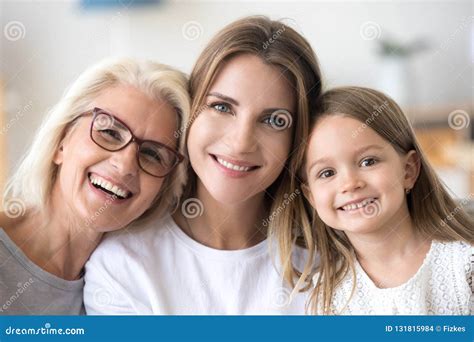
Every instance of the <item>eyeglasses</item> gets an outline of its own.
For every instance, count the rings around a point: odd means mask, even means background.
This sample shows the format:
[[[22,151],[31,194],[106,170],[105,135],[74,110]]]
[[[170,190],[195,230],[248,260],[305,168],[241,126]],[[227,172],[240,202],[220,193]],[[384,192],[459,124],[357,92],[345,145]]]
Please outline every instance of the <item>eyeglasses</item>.
[[[92,141],[105,150],[113,152],[122,150],[127,147],[131,142],[137,142],[137,158],[138,164],[143,171],[152,176],[162,178],[168,175],[184,158],[180,153],[162,143],[149,140],[141,140],[135,136],[124,122],[112,115],[97,107],[90,111],[83,114],[84,115],[92,113],[93,117],[90,129],[90,136]]]

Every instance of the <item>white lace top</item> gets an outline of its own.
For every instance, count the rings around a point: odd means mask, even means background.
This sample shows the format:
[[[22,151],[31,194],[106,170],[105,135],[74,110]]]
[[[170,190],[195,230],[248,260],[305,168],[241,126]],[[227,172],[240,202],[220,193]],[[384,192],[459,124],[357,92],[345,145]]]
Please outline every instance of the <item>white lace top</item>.
[[[353,283],[351,271],[337,288],[333,300],[334,314],[353,315],[469,315],[474,313],[473,302],[474,285],[472,281],[474,264],[474,246],[463,242],[445,242],[433,241],[430,249],[425,258],[424,262],[415,275],[402,285],[392,288],[378,288],[368,276],[357,261],[356,264],[356,287],[353,295],[348,305],[344,308],[351,293]]]

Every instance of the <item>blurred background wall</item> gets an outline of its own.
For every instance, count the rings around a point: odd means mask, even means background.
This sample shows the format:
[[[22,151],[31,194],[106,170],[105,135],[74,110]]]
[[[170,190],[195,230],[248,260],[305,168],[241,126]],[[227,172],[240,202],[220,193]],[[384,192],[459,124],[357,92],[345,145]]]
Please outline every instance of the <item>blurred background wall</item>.
[[[129,56],[152,59],[175,66],[189,73],[197,57],[211,37],[226,24],[247,15],[262,14],[274,19],[280,19],[300,32],[310,41],[320,60],[327,88],[339,85],[362,85],[381,89],[398,100],[414,125],[425,149],[440,175],[458,198],[474,199],[473,150],[472,136],[474,39],[473,18],[473,5],[471,1],[239,1],[75,0],[48,0],[22,1],[0,0],[0,184],[12,172],[31,141],[34,133],[49,108],[55,104],[68,86],[87,66],[107,56]]]

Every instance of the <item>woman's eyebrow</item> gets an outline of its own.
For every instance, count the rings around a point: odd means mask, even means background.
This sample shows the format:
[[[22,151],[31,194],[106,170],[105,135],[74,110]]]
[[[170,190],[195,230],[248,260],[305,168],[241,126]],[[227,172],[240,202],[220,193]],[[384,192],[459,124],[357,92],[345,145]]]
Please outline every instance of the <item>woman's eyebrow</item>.
[[[217,92],[210,92],[212,93],[208,93],[207,96],[213,96],[219,98],[232,104],[236,106],[239,106],[239,102],[234,99],[230,97]]]
[[[212,92],[207,94],[208,97],[211,96],[219,98],[236,106],[239,106],[239,102],[236,100],[228,96],[222,94],[218,92]],[[293,112],[285,108],[268,108],[262,111],[263,114],[271,114],[277,111],[282,111],[282,110],[286,111],[291,115],[293,116]]]

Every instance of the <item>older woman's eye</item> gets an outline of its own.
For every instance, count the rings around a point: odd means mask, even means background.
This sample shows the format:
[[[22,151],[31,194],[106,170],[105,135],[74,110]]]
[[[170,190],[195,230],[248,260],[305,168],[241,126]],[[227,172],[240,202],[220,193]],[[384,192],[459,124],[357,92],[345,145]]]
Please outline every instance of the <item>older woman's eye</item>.
[[[100,134],[106,139],[110,141],[113,141],[122,142],[123,139],[121,134],[117,131],[112,129],[102,129],[104,130],[100,130]]]
[[[232,113],[231,109],[229,105],[225,103],[215,103],[210,105],[211,108],[218,112],[227,113]]]

